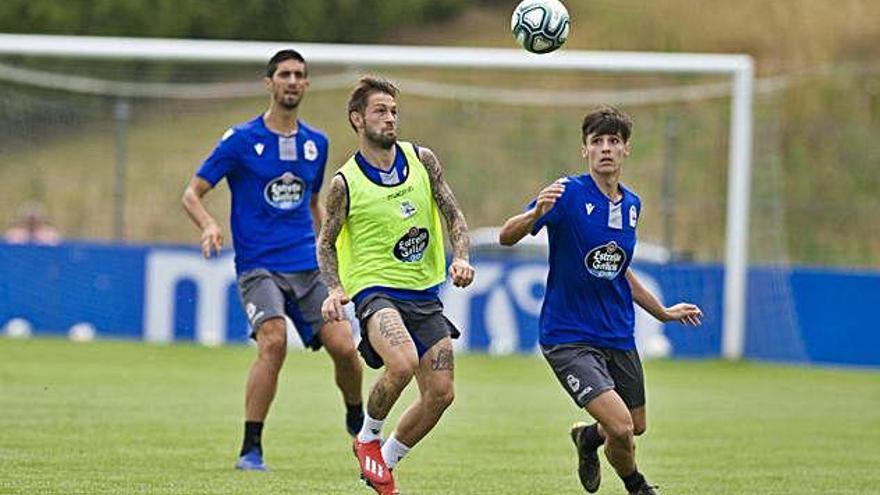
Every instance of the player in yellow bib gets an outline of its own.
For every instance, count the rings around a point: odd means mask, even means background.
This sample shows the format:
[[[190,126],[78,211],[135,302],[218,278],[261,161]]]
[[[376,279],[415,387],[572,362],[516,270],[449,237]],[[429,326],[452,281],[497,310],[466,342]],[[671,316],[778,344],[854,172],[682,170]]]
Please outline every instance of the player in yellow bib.
[[[467,224],[448,184],[444,180],[439,160],[430,149],[398,140],[397,88],[387,80],[368,76],[361,78],[348,103],[348,119],[359,138],[359,150],[342,166],[332,180],[326,200],[326,214],[318,245],[319,265],[330,292],[321,309],[328,322],[345,319],[343,306],[353,299],[362,330],[360,352],[369,366],[385,369],[370,391],[364,425],[353,444],[363,478],[377,493],[390,495],[397,492],[391,470],[436,424],[453,399],[453,339],[459,332],[443,315],[438,293],[447,275],[441,214],[445,220],[453,253],[448,272],[455,286],[464,287],[471,283],[475,272],[469,262]],[[393,434],[382,444],[381,433],[386,416],[414,376],[421,394],[402,415]]]

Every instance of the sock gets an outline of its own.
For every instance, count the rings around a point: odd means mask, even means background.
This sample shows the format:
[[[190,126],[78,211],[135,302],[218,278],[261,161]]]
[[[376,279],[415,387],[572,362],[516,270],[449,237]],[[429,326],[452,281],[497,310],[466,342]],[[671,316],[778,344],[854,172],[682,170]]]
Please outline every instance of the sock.
[[[382,455],[387,467],[392,470],[399,461],[405,457],[411,448],[399,442],[393,434],[382,446]]]
[[[364,417],[363,406],[361,402],[355,405],[347,404],[346,402],[346,426],[349,431],[358,432],[362,429]]]
[[[263,423],[261,422],[245,421],[245,431],[244,438],[240,455],[243,455],[255,449],[262,453],[261,439],[261,435],[263,427]]]
[[[605,439],[598,433],[598,423],[594,423],[581,431],[580,441],[583,447],[590,450],[595,450],[605,442]]]
[[[636,469],[633,473],[629,475],[621,478],[623,481],[628,492],[632,493],[641,488],[647,483],[643,475]]]
[[[381,440],[381,431],[385,420],[378,420],[373,418],[367,413],[365,416],[362,429],[358,435],[358,440],[363,443],[366,443],[377,440]]]

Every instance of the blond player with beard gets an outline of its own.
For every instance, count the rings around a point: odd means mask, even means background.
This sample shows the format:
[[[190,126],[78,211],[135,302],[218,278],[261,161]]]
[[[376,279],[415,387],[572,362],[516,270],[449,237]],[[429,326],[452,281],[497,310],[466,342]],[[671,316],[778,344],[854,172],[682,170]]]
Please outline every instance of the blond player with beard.
[[[432,430],[453,400],[454,359],[452,341],[460,332],[444,317],[438,293],[447,276],[441,216],[445,219],[453,254],[448,274],[455,286],[464,287],[473,281],[474,271],[469,262],[467,225],[450,187],[444,179],[438,158],[429,148],[398,140],[398,90],[392,83],[375,77],[361,78],[348,103],[348,118],[359,139],[359,149],[334,176],[326,202],[327,215],[319,241],[319,262],[330,292],[322,308],[327,321],[342,321],[344,304],[353,299],[363,334],[359,349],[369,367],[384,369],[369,394],[365,422],[353,445],[364,481],[381,495],[398,493],[391,469]],[[392,435],[382,444],[381,434],[385,419],[402,392],[414,377],[418,384],[419,396],[401,416]]]

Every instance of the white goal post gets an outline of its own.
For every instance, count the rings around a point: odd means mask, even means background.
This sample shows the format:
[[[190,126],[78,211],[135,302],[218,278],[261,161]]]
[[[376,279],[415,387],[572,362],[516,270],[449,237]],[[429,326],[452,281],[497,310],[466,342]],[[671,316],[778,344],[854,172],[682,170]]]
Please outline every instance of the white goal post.
[[[653,53],[645,52],[610,52],[566,50],[545,55],[534,55],[519,49],[466,48],[448,47],[326,44],[319,43],[187,40],[181,39],[93,37],[0,34],[0,54],[8,55],[103,59],[170,61],[186,61],[265,62],[273,52],[294,45],[308,57],[309,65],[326,64],[361,67],[458,67],[476,70],[488,69],[646,73],[678,73],[728,75],[732,81],[730,120],[724,285],[724,305],[722,353],[726,359],[739,359],[744,349],[748,255],[748,230],[752,144],[754,65],[751,56],[734,54]]]

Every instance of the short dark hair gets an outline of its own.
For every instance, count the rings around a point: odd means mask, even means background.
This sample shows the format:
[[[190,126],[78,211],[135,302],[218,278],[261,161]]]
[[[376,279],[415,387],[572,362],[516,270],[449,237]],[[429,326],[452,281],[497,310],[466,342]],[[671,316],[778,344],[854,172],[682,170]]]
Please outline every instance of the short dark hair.
[[[625,142],[628,142],[632,133],[633,121],[630,116],[613,106],[603,106],[588,113],[584,118],[582,125],[582,141],[586,144],[587,137],[592,134],[603,135],[620,135]]]
[[[369,97],[374,93],[385,93],[397,99],[400,90],[390,81],[379,76],[365,75],[360,78],[350,96],[347,107],[347,113],[350,125],[356,131],[354,124],[351,119],[351,113],[354,112],[364,114]]]
[[[284,49],[274,54],[268,61],[266,69],[266,77],[272,78],[279,64],[287,60],[296,60],[306,65],[306,62],[303,56],[297,51],[293,49]],[[306,68],[306,75],[307,73],[307,66]]]

